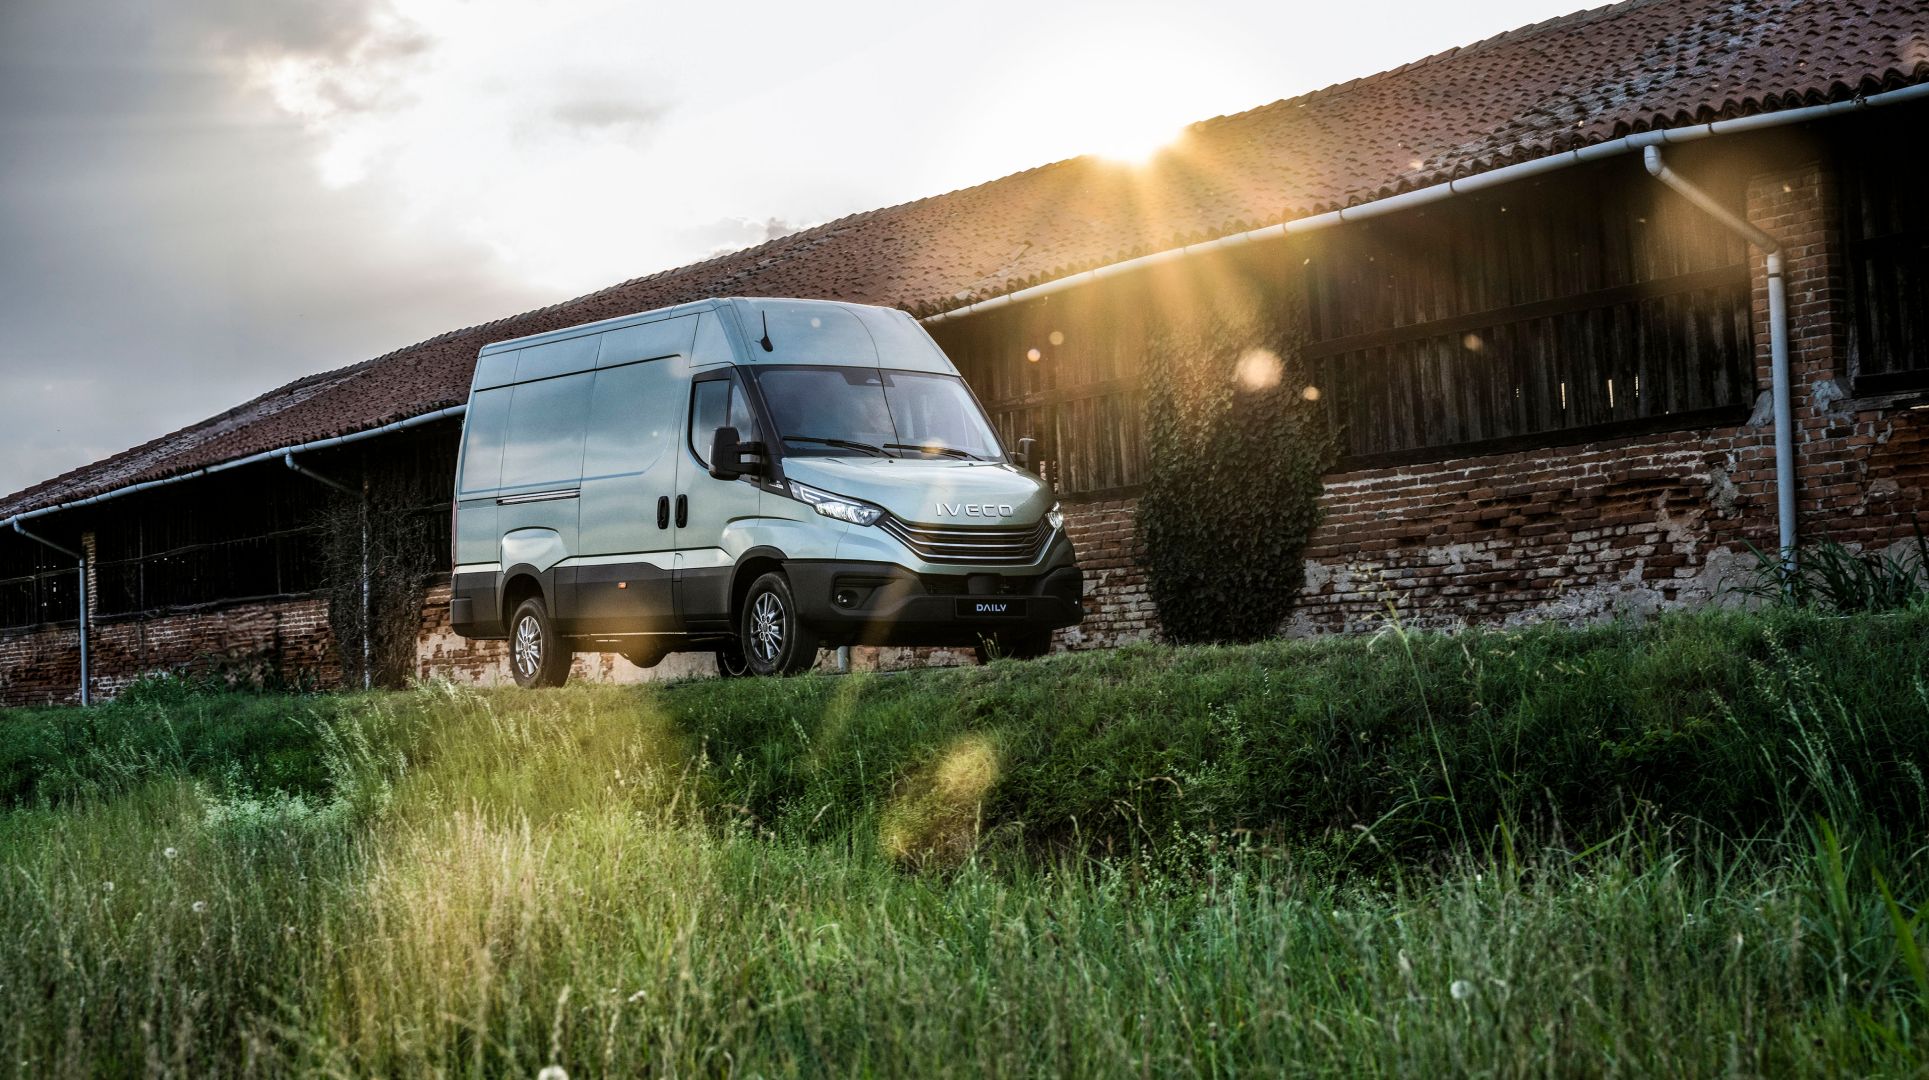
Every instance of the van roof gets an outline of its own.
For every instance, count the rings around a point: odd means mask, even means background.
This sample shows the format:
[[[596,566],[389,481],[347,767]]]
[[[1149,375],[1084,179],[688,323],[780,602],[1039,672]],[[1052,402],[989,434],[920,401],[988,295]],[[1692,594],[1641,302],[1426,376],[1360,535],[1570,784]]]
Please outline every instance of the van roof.
[[[494,353],[636,325],[676,316],[717,309],[720,298],[707,298],[702,300],[579,324],[550,331],[487,343],[480,348],[478,355],[489,355]]]
[[[737,307],[740,316],[753,313],[766,306],[819,306],[827,308],[860,309],[866,312],[885,312],[891,316],[907,318],[899,309],[837,301],[806,298],[774,297],[711,297],[706,299],[576,325],[536,334],[487,343],[479,351],[479,356],[621,328],[698,312],[716,310],[726,305]]]

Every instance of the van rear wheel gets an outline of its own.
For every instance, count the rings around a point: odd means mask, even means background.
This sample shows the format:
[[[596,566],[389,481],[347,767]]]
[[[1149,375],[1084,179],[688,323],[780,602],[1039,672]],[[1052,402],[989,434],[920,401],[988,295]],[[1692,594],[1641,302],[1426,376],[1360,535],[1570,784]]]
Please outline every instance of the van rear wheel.
[[[568,678],[573,655],[557,634],[541,597],[536,595],[523,601],[515,610],[510,621],[510,666],[512,675],[519,686],[528,689],[562,686]]]
[[[715,660],[719,676],[725,678],[737,678],[746,677],[752,674],[739,639],[734,638],[715,651]]]
[[[974,650],[978,662],[982,665],[1000,658],[1027,660],[1039,658],[1051,652],[1052,633],[1047,630],[1018,633],[1003,633],[993,636],[981,637]]]
[[[807,671],[816,664],[819,637],[801,624],[786,576],[779,572],[765,573],[754,581],[745,596],[738,620],[741,649],[749,672],[758,675],[788,675]]]

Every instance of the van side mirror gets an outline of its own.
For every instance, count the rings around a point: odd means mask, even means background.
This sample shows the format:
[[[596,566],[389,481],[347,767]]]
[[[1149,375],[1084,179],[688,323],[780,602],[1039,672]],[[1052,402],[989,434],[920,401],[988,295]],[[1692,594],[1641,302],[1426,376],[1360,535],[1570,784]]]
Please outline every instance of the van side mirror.
[[[1029,471],[1033,470],[1037,446],[1039,440],[1033,437],[1026,436],[1018,439],[1018,448],[1012,456],[1018,466]]]
[[[715,430],[710,453],[710,476],[723,480],[733,480],[745,475],[756,475],[760,470],[756,462],[746,461],[746,456],[762,454],[763,448],[760,443],[741,441],[738,429],[730,425]]]

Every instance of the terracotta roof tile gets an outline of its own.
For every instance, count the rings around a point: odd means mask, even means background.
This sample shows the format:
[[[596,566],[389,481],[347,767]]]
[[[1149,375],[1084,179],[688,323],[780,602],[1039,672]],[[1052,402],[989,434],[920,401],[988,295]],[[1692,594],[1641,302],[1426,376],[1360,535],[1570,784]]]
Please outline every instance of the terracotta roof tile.
[[[355,366],[293,382],[219,416],[0,500],[2,516],[295,443],[359,430],[464,401],[476,351],[484,343],[715,295],[813,296],[898,306],[923,315],[1129,257],[1360,202],[1638,131],[1836,100],[1929,79],[1929,8],[1920,0],[1633,0],[1556,18],[1312,93],[1192,125],[1179,146],[1140,171],[1084,157],[1032,169],[981,185],[848,217],[734,253],[639,278],[551,307],[448,333]]]

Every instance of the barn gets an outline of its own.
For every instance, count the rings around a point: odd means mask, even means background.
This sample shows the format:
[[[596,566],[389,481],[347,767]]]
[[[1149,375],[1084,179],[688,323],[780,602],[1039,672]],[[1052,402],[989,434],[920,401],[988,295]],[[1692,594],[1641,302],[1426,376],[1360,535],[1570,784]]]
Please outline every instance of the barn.
[[[147,672],[189,670],[237,680],[323,687],[439,675],[470,682],[502,677],[501,650],[448,632],[449,500],[462,408],[482,344],[713,295],[818,297],[897,306],[926,321],[1009,438],[1035,436],[1088,571],[1087,619],[1059,647],[1101,647],[1157,634],[1135,522],[1149,467],[1142,416],[1168,313],[1214,309],[1225,296],[1294,313],[1293,360],[1338,440],[1289,633],[1337,632],[1372,624],[1392,605],[1418,626],[1589,619],[1711,602],[1760,551],[1826,537],[1871,550],[1911,537],[1929,479],[1929,210],[1910,148],[1929,130],[1929,10],[1916,0],[1632,0],[1517,30],[1311,94],[1196,124],[1149,165],[1079,158],[815,227],[751,248],[428,340],[283,386],[194,425],[0,499],[0,705],[107,696]],[[583,656],[581,677],[642,678],[619,657]]]

